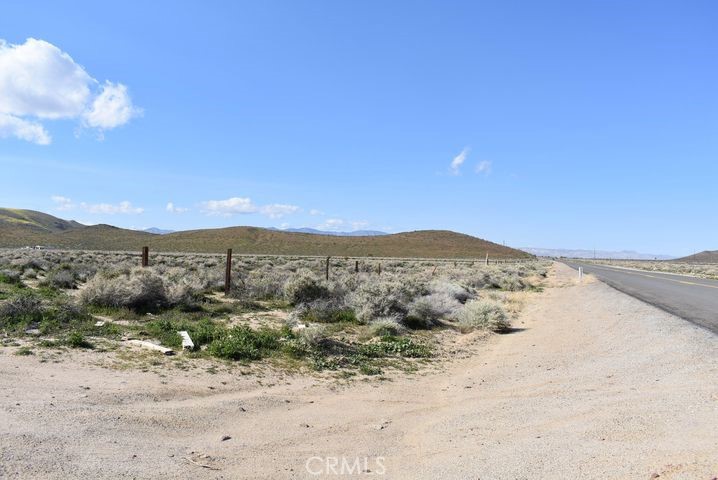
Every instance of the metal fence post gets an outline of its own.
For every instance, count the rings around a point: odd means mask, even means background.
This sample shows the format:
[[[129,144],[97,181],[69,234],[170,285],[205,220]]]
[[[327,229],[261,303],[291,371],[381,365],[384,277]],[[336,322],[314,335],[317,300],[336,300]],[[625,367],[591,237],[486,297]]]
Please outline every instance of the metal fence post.
[[[224,288],[225,296],[229,295],[231,288],[231,279],[232,257],[232,250],[231,248],[227,250],[226,264],[225,277],[225,284]]]

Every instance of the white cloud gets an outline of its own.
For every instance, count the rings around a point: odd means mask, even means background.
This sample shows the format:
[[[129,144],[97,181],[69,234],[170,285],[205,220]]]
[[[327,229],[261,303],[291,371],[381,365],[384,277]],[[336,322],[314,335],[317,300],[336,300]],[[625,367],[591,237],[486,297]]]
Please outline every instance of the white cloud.
[[[50,198],[56,205],[56,210],[68,211],[78,208],[86,212],[96,214],[140,214],[144,212],[144,208],[140,207],[135,207],[128,201],[123,201],[116,204],[103,203],[91,204],[83,202],[76,204],[69,198],[63,196],[55,195]]]
[[[242,197],[233,197],[225,200],[211,200],[204,202],[201,204],[203,212],[210,215],[215,215],[230,216],[236,214],[248,214],[257,212],[257,207],[252,202],[250,198]]]
[[[450,164],[449,171],[452,175],[459,175],[461,167],[465,161],[469,152],[469,148],[465,147],[456,157],[454,157]]]
[[[170,213],[174,213],[179,214],[187,212],[190,209],[176,206],[173,202],[168,202],[166,206],[166,210]]]
[[[485,160],[478,163],[475,170],[477,174],[482,174],[487,175],[491,173],[492,165],[493,164],[489,161]]]
[[[281,218],[286,215],[295,213],[299,211],[300,207],[294,205],[280,204],[272,204],[263,206],[258,210],[263,214],[266,215],[270,218],[275,219]]]
[[[131,202],[127,201],[123,201],[117,204],[111,204],[105,203],[93,204],[81,203],[79,207],[90,213],[113,214],[140,214],[144,212],[144,208],[132,206]]]
[[[352,220],[351,225],[352,230],[360,230],[364,229],[369,226],[369,222],[367,221],[353,221]]]
[[[317,226],[317,229],[321,230],[332,231],[337,231],[341,229],[345,224],[344,220],[336,218],[332,218],[325,220],[325,222]]]
[[[51,137],[41,124],[38,122],[25,120],[5,113],[0,113],[0,138],[6,138],[12,136],[19,139],[42,145],[47,145],[51,143]]]
[[[71,199],[61,196],[55,195],[51,197],[52,201],[56,204],[56,209],[62,211],[66,211],[75,208],[75,206]]]
[[[322,215],[325,214],[321,211],[317,209],[311,209],[309,212],[310,215],[315,216]]]
[[[300,206],[285,204],[269,204],[261,206],[255,205],[249,197],[233,197],[223,200],[210,200],[201,203],[201,211],[206,214],[211,215],[231,216],[237,214],[248,214],[259,213],[268,216],[269,218],[276,219],[301,211]]]
[[[101,93],[96,97],[88,108],[83,114],[83,121],[86,126],[97,128],[101,130],[111,129],[117,127],[126,123],[135,116],[141,115],[142,111],[138,108],[133,106],[132,102],[127,92],[127,87],[122,84],[107,81],[102,87]]]
[[[83,126],[105,130],[121,126],[142,112],[134,107],[125,86],[119,83],[105,82],[102,86],[67,54],[51,43],[29,37],[24,44],[14,45],[0,39],[0,137],[14,136],[20,139],[43,145],[50,144],[51,138],[39,120],[80,119]]]

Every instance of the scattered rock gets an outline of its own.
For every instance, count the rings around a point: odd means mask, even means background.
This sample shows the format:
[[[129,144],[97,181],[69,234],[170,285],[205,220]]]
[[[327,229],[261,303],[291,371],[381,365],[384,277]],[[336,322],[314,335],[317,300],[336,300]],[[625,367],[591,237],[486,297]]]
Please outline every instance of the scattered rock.
[[[380,424],[375,426],[374,428],[377,430],[382,430],[388,427],[391,422],[388,420],[382,420]]]
[[[224,435],[223,437],[222,435],[221,441],[226,441],[231,439],[232,437],[228,435]]]

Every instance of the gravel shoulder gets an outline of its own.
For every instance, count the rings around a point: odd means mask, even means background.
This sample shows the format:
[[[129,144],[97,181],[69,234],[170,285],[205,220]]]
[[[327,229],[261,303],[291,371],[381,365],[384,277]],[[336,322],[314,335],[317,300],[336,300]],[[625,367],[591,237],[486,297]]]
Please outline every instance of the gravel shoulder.
[[[332,475],[333,457],[353,464],[358,457],[361,473],[387,478],[452,478],[511,479],[615,478],[710,479],[718,475],[718,336],[623,294],[590,278],[577,285],[574,270],[556,263],[547,289],[529,298],[513,333],[476,340],[472,355],[459,358],[434,372],[396,377],[389,381],[371,380],[340,384],[313,377],[241,368],[211,373],[202,368],[187,370],[116,370],[97,365],[91,354],[74,353],[55,362],[12,355],[8,349],[0,350],[0,478],[314,478]]]

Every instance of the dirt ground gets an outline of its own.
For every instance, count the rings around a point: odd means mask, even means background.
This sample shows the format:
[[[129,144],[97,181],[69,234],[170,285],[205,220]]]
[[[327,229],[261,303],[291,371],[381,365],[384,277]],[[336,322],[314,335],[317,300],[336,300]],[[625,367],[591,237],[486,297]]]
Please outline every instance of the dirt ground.
[[[0,478],[313,478],[361,475],[395,479],[585,479],[714,479],[718,474],[718,337],[588,278],[578,285],[574,272],[563,265],[555,265],[548,289],[529,300],[512,334],[490,336],[477,344],[474,353],[423,374],[393,377],[390,381],[360,380],[342,384],[305,375],[292,375],[241,367],[230,371],[207,369],[117,369],[99,365],[96,357],[109,354],[70,352],[59,357],[15,356],[11,348],[0,349]]]

